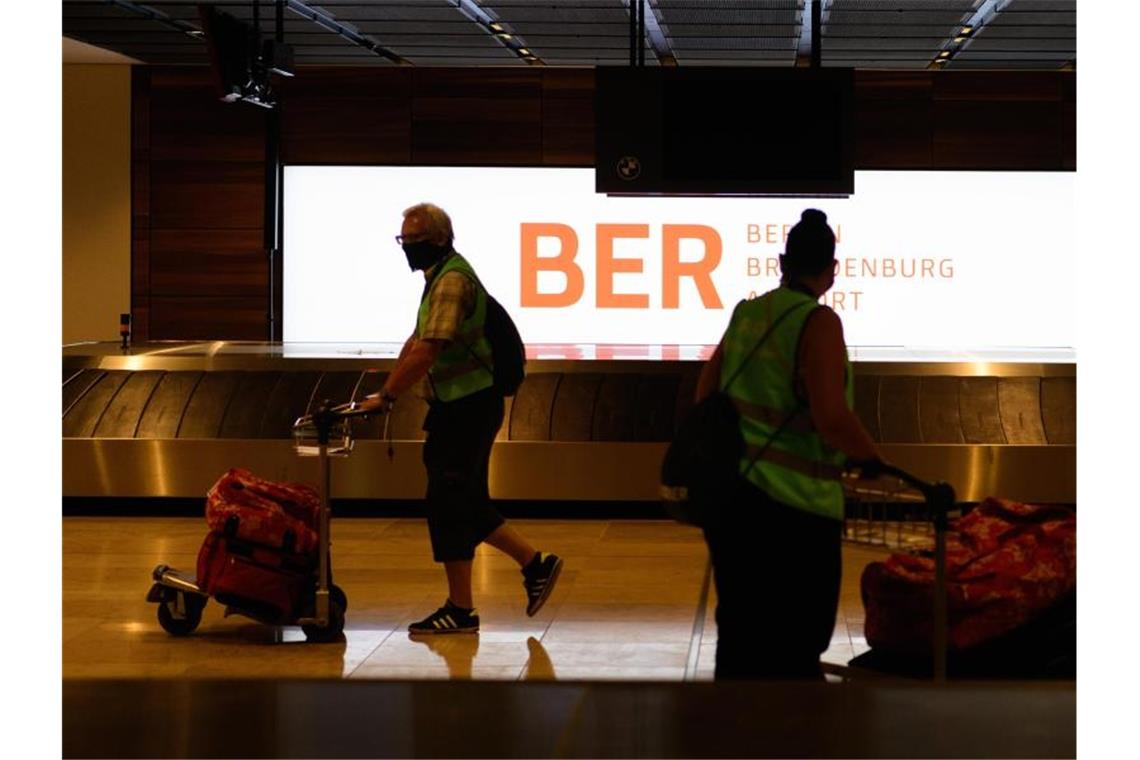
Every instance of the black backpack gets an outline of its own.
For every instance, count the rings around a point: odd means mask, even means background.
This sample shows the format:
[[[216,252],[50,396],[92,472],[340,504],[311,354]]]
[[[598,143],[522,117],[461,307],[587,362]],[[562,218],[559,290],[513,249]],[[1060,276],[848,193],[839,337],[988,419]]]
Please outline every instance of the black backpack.
[[[682,523],[703,527],[709,507],[729,498],[736,483],[740,459],[744,456],[745,444],[739,425],[739,413],[728,395],[721,391],[715,391],[690,409],[680,425],[666,452],[662,465],[660,496],[666,511],[672,518]]]
[[[516,326],[508,313],[488,292],[484,332],[491,346],[493,366],[494,388],[502,395],[506,397],[515,395],[524,378],[526,360],[524,346]]]
[[[723,389],[715,391],[692,407],[679,426],[662,462],[660,496],[667,513],[679,522],[704,527],[710,511],[730,499],[739,475],[739,463],[745,452],[745,442],[739,426],[740,415],[727,391],[740,376],[746,365],[784,319],[806,303],[800,303],[780,314],[749,352]],[[771,445],[791,420],[803,410],[802,405],[791,412],[771,435],[761,452]],[[753,458],[749,468],[758,459],[759,455]]]
[[[486,297],[486,310],[484,328],[484,334],[490,344],[492,357],[493,388],[503,397],[510,397],[515,395],[525,376],[525,349],[519,331],[508,313],[487,290],[476,275],[475,281]],[[464,344],[469,352],[487,370],[486,366],[469,344]]]

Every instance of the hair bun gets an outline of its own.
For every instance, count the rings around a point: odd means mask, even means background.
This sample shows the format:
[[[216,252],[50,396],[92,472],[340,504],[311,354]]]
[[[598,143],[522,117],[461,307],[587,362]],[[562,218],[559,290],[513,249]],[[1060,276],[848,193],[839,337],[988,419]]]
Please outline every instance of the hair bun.
[[[827,225],[827,216],[823,211],[810,208],[803,211],[801,215],[801,222],[812,224]]]

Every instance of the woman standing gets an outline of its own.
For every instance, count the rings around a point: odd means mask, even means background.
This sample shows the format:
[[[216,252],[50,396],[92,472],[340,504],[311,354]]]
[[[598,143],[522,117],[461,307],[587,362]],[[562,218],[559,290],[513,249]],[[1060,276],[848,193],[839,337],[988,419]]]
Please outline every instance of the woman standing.
[[[838,473],[845,460],[872,462],[880,460],[873,442],[853,411],[853,380],[839,316],[818,301],[834,284],[835,238],[823,212],[808,208],[790,232],[780,261],[782,278],[778,288],[738,304],[720,344],[702,371],[697,393],[698,401],[719,389],[732,399],[739,412],[745,451],[733,497],[712,509],[704,526],[716,580],[718,637],[716,679],[783,678],[822,678],[818,656],[828,648],[835,623],[841,575],[841,531],[844,501]]]

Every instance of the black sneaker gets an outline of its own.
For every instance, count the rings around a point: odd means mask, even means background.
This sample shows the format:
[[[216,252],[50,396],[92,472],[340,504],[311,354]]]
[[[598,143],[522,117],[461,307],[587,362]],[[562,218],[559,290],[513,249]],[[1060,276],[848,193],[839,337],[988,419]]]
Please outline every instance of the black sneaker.
[[[552,591],[562,569],[563,560],[556,555],[540,552],[535,560],[523,570],[524,578],[524,586],[528,601],[526,612],[527,616],[533,616],[542,608]]]
[[[479,618],[475,609],[465,610],[453,605],[449,600],[445,605],[424,619],[409,625],[408,630],[411,634],[471,633],[479,631]]]

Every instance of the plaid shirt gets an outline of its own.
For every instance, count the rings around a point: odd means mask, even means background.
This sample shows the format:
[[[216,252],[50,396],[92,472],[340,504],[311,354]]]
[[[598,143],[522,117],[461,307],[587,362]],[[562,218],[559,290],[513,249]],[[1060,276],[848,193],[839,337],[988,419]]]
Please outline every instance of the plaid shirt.
[[[420,339],[436,339],[448,341],[454,340],[460,331],[461,323],[474,311],[475,301],[475,289],[469,278],[457,271],[452,271],[445,274],[432,284],[428,311],[422,331],[418,334]]]

